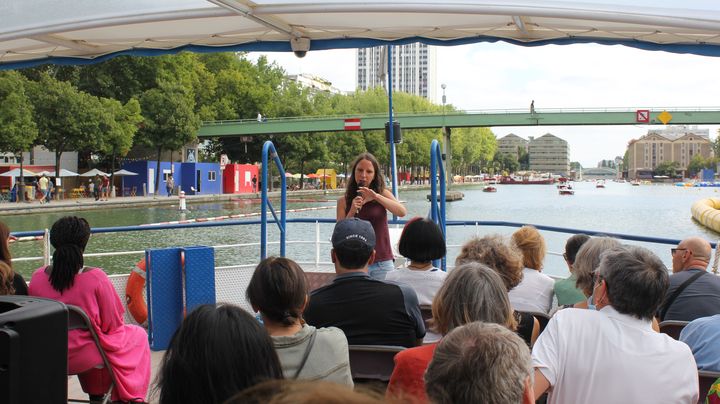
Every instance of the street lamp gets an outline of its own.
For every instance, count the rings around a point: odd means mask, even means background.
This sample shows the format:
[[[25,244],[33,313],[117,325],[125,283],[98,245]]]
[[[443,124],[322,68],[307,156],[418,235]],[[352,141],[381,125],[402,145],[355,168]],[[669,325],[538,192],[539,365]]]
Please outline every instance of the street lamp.
[[[447,87],[446,84],[442,83],[441,87],[443,94],[442,93],[443,116],[442,125],[443,141],[445,152],[444,160],[443,163],[445,167],[446,179],[447,188],[449,189],[452,182],[451,167],[451,155],[450,134],[446,125],[446,96],[445,91]]]

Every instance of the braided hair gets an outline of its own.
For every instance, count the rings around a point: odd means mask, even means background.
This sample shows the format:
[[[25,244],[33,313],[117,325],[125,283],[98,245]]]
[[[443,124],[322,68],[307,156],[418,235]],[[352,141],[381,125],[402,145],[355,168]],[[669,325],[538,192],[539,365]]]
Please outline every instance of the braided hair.
[[[246,291],[246,299],[250,302],[254,309],[260,311],[267,319],[286,326],[290,326],[302,321],[302,315],[308,292],[308,288],[303,270],[297,263],[290,259],[282,257],[268,257],[259,263],[254,272]]]
[[[75,276],[84,265],[83,254],[90,236],[90,227],[87,221],[83,218],[72,216],[66,216],[56,221],[53,225],[50,232],[50,243],[55,249],[53,256],[53,262],[49,276],[52,287],[60,293],[73,286]]]

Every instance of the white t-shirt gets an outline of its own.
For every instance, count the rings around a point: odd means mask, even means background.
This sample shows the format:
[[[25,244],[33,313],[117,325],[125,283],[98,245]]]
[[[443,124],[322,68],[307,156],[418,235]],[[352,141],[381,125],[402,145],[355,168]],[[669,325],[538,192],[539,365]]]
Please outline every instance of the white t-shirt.
[[[413,270],[406,268],[399,268],[396,270],[388,272],[384,280],[402,283],[411,287],[415,290],[420,305],[430,305],[435,295],[447,276],[447,273],[435,267],[431,267],[430,269],[422,271],[420,270]]]
[[[532,349],[533,366],[539,370],[550,383],[548,404],[599,403],[696,403],[698,399],[698,379],[696,363],[688,346],[666,335],[652,331],[651,322],[619,313],[613,307],[607,306],[599,311],[570,308],[557,312],[551,319]]]
[[[548,276],[534,269],[524,268],[522,281],[516,287],[509,291],[509,299],[512,306],[516,311],[527,312],[536,312],[549,313],[552,306],[554,284],[554,280]]]

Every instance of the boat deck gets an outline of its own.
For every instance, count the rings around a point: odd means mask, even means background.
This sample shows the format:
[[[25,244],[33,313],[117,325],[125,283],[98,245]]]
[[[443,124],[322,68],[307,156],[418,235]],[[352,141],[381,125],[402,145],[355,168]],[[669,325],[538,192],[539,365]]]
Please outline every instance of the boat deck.
[[[158,397],[152,393],[154,393],[156,379],[163,356],[164,358],[165,351],[151,351],[151,373],[150,388],[148,394],[149,395],[148,400],[149,403],[158,403]],[[84,393],[81,387],[77,376],[68,376],[68,398],[84,400],[88,400],[88,395]]]

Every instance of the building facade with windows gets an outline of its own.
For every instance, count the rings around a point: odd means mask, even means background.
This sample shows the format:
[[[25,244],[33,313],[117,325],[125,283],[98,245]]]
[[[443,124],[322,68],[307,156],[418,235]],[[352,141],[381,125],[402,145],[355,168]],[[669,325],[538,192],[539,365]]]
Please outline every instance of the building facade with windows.
[[[634,139],[629,142],[627,150],[628,160],[627,172],[630,179],[651,177],[654,170],[661,164],[667,162],[677,162],[681,172],[686,175],[688,166],[694,156],[700,155],[704,158],[713,157],[713,148],[709,136],[709,129],[700,129],[695,126],[671,126],[666,129],[656,130],[651,130],[645,135],[638,139]]]
[[[497,148],[498,152],[504,155],[511,155],[517,158],[518,157],[518,149],[520,148],[527,151],[528,147],[529,141],[512,133],[511,133],[497,140]]]
[[[569,171],[569,147],[567,141],[548,133],[537,138],[531,138],[528,145],[529,163],[530,170],[540,172],[547,172],[558,175],[567,175]]]
[[[393,47],[392,62],[393,90],[421,96],[437,103],[437,52],[435,47],[420,43],[413,43]],[[387,47],[382,46],[378,47],[356,49],[356,88],[364,91],[376,87],[386,88],[387,78]]]

